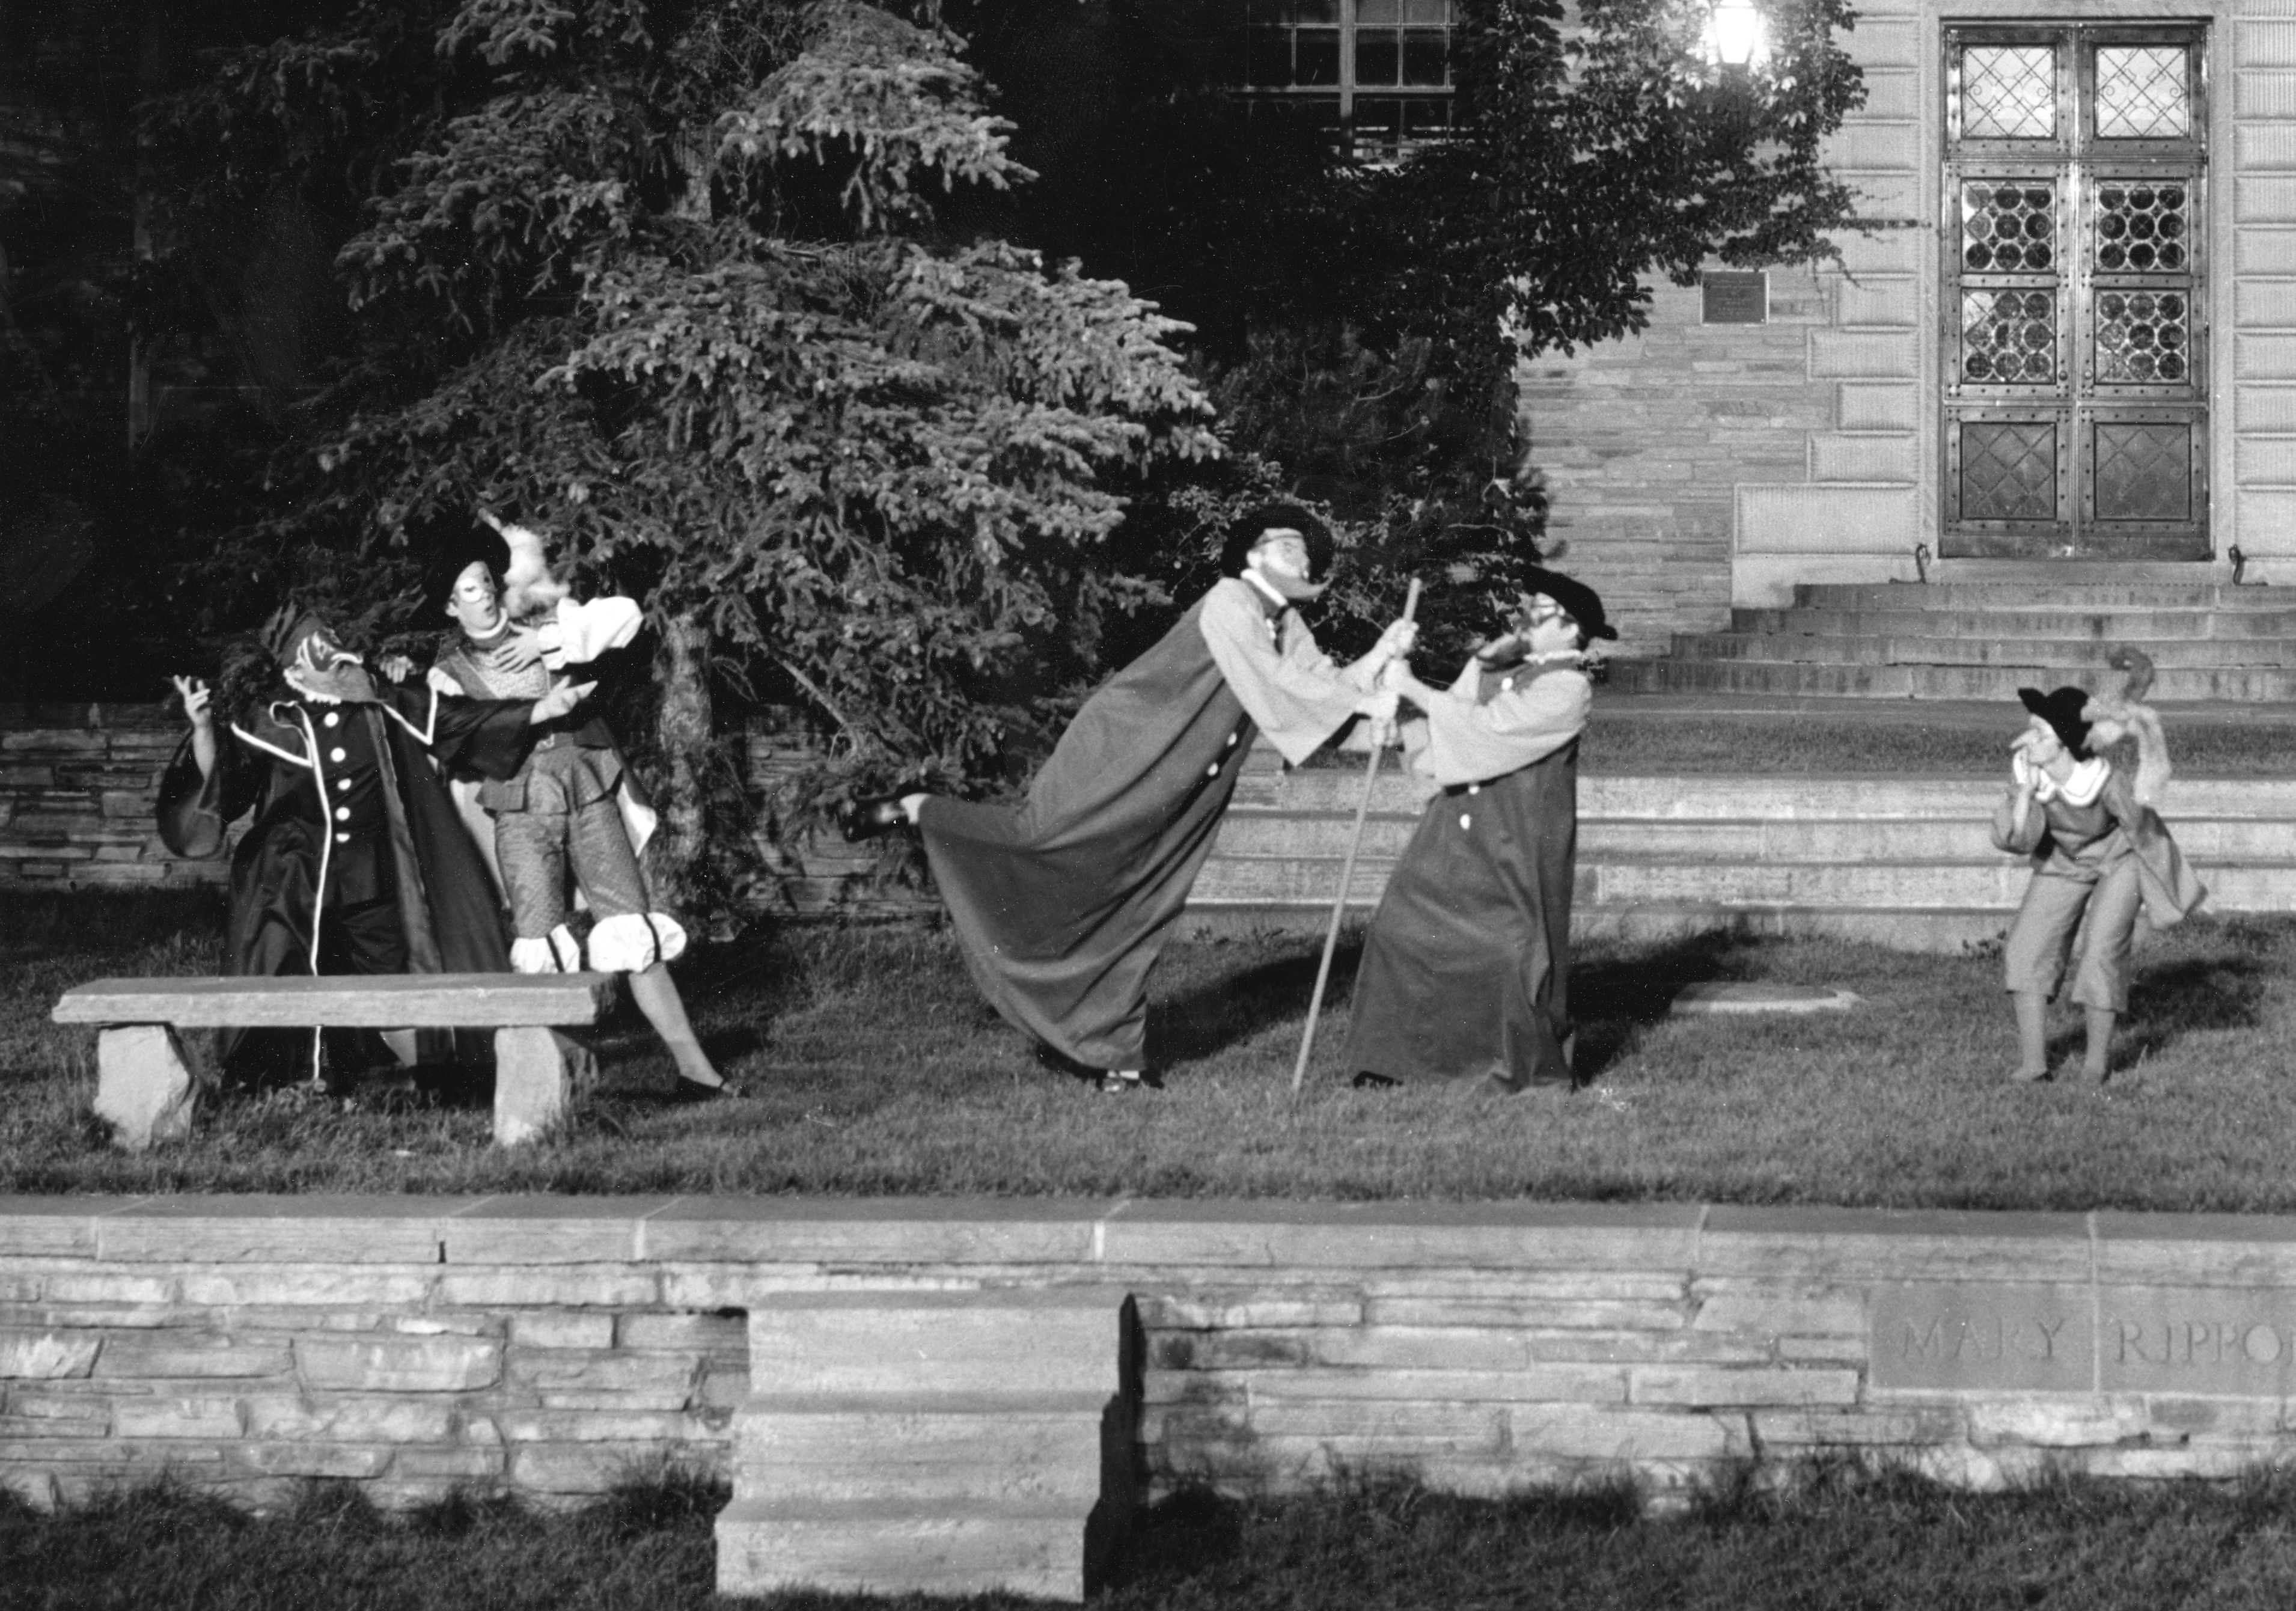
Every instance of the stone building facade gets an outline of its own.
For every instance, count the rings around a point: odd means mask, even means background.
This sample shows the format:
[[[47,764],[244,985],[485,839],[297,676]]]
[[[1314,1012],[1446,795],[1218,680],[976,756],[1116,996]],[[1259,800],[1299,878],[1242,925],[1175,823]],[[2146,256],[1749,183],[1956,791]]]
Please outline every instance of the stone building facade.
[[[1867,231],[1841,236],[1840,265],[1770,269],[1751,300],[1740,286],[1660,287],[1642,334],[1525,365],[1522,405],[1532,456],[1552,495],[1551,537],[1569,543],[1562,564],[1602,590],[1634,656],[1663,653],[1670,633],[1718,630],[1733,606],[1782,606],[1795,583],[1879,581],[2030,579],[2032,561],[2062,563],[2068,580],[2231,581],[2236,547],[2250,581],[2296,580],[2296,7],[2284,0],[2216,0],[2178,8],[2116,0],[1868,0],[1845,42],[1863,71],[1868,98],[1832,143],[1836,170],[1857,188]]]

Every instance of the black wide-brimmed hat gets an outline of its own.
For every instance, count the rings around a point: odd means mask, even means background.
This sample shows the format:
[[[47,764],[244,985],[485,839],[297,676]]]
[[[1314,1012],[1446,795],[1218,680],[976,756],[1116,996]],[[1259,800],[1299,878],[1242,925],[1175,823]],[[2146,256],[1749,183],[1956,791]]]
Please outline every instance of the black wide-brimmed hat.
[[[1550,597],[1570,615],[1587,638],[1618,639],[1618,631],[1608,623],[1601,597],[1593,588],[1562,573],[1533,566],[1525,572],[1525,594]]]
[[[2087,760],[2090,725],[2082,713],[2090,697],[2086,690],[2072,686],[2062,686],[2045,694],[2032,687],[2020,687],[2017,694],[2029,712],[2046,722],[2062,744],[2078,759]]]
[[[1221,569],[1224,577],[1241,573],[1251,551],[1269,530],[1286,530],[1299,532],[1307,544],[1310,566],[1308,580],[1318,582],[1327,579],[1335,552],[1335,541],[1324,522],[1296,504],[1279,503],[1262,505],[1245,514],[1231,526],[1222,555]]]
[[[442,606],[450,601],[454,588],[465,571],[473,563],[485,563],[499,590],[511,559],[510,546],[498,532],[480,522],[472,521],[441,537],[424,563],[423,590],[426,602]]]

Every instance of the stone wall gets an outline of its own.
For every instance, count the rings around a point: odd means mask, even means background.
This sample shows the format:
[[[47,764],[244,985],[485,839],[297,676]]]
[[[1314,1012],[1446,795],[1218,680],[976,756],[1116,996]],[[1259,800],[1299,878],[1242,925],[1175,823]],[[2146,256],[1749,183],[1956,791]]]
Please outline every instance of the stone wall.
[[[1905,1213],[1723,1207],[741,1199],[156,1198],[0,1199],[0,1479],[44,1503],[160,1470],[259,1502],[312,1475],[357,1480],[384,1502],[410,1502],[461,1484],[550,1500],[590,1492],[666,1458],[722,1472],[736,1406],[810,1377],[815,1362],[749,1358],[742,1317],[801,1295],[1074,1288],[1133,1295],[1140,1319],[1139,1447],[1153,1494],[1200,1481],[1234,1492],[1284,1492],[1344,1468],[1405,1471],[1441,1488],[1481,1492],[1623,1467],[1665,1489],[1734,1461],[1827,1451],[1888,1451],[1962,1484],[1991,1484],[2052,1465],[2121,1476],[2222,1475],[2296,1451],[2282,1407],[2296,1394],[2296,1221],[2177,1216]]]
[[[222,887],[227,875],[226,859],[184,860],[169,855],[157,835],[154,809],[160,779],[181,737],[182,727],[157,705],[0,706],[0,891]],[[755,814],[753,903],[758,910],[795,916],[908,917],[938,909],[929,892],[880,876],[873,846],[848,846],[832,835],[813,837],[792,851],[777,842],[778,819],[789,776],[805,757],[802,742],[763,722],[754,724],[740,741],[743,779]]]

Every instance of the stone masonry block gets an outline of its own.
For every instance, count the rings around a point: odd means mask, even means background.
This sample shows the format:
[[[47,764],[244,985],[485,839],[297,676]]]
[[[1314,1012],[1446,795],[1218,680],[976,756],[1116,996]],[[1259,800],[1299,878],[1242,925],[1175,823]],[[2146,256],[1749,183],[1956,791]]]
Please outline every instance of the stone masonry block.
[[[1617,1363],[1755,1365],[1768,1363],[1774,1354],[1768,1340],[1734,1333],[1679,1329],[1669,1332],[1636,1331],[1537,1331],[1523,1334],[1522,1341],[1529,1358],[1536,1363],[1555,1363],[1597,1360]]]
[[[227,1334],[168,1329],[110,1337],[94,1372],[100,1377],[259,1377],[288,1375],[293,1369],[293,1352],[284,1338],[250,1339]]]
[[[611,1313],[554,1311],[512,1315],[507,1331],[511,1343],[520,1347],[606,1351],[613,1345],[616,1319]]]
[[[1342,1289],[1315,1289],[1301,1293],[1272,1288],[1213,1288],[1184,1292],[1141,1295],[1137,1301],[1141,1325],[1150,1330],[1255,1328],[1355,1325],[1363,1319],[1364,1301],[1358,1293]]]
[[[2288,1410],[2280,1401],[2162,1396],[2150,1399],[2145,1406],[2155,1441],[2219,1437],[2250,1438],[2276,1436],[2288,1431]]]
[[[572,1390],[613,1393],[675,1393],[682,1402],[698,1377],[701,1359],[695,1354],[595,1355],[554,1350],[512,1350],[507,1373],[512,1384],[541,1391]]]
[[[247,1433],[251,1438],[398,1444],[445,1443],[453,1440],[457,1414],[451,1401],[399,1396],[350,1397],[320,1394],[292,1397],[251,1397],[245,1401]]]
[[[163,1395],[146,1398],[122,1398],[115,1403],[112,1423],[113,1436],[119,1439],[210,1439],[234,1440],[243,1435],[242,1418],[238,1401],[234,1398],[185,1395]]]
[[[1702,1413],[1669,1413],[1568,1406],[1517,1408],[1509,1412],[1513,1444],[1521,1455],[1534,1457],[1628,1461],[1678,1459],[1713,1460],[1729,1457],[1733,1441],[1730,1428],[1721,1418]]]
[[[583,1443],[579,1444],[535,1444],[513,1449],[509,1460],[510,1479],[517,1488],[540,1494],[576,1494],[605,1492],[623,1481],[658,1464],[663,1455],[672,1451],[657,1444]]]
[[[1691,1322],[1694,1329],[1738,1331],[1770,1336],[1847,1336],[1863,1338],[1867,1325],[1862,1288],[1776,1286],[1748,1283],[1702,1284],[1696,1318]]]
[[[1681,1275],[1636,1270],[1600,1271],[1433,1270],[1425,1272],[1382,1271],[1365,1277],[1362,1289],[1367,1299],[1417,1297],[1481,1299],[1492,1302],[1672,1303],[1681,1301],[1688,1288]]]
[[[93,1108],[97,1117],[111,1127],[113,1143],[125,1151],[138,1152],[189,1136],[198,1090],[172,1028],[148,1024],[102,1029],[97,1036],[98,1088]]]
[[[1966,1406],[1970,1441],[1980,1447],[2012,1444],[2061,1448],[2109,1446],[2145,1438],[2150,1431],[2150,1419],[2140,1400],[2115,1397],[2100,1400],[2079,1398],[2057,1400],[2038,1397],[2021,1401],[1975,1401]]]
[[[1762,1445],[1795,1449],[1921,1446],[1959,1441],[1964,1434],[1959,1406],[1941,1404],[1931,1406],[1896,1407],[1885,1411],[1790,1409],[1756,1409],[1751,1416],[1754,1434]]]
[[[529,1144],[556,1132],[570,1120],[581,1056],[588,1055],[578,1043],[545,1027],[497,1028],[495,1039],[496,1069],[495,1089],[493,1133],[497,1146],[514,1147]]]
[[[7,1390],[5,1403],[9,1416],[15,1420],[51,1420],[62,1425],[83,1423],[102,1424],[109,1419],[111,1397],[109,1388],[86,1391],[29,1386],[19,1384]]]
[[[451,1448],[417,1448],[398,1450],[391,1468],[395,1475],[409,1478],[440,1478],[463,1482],[481,1482],[499,1477],[507,1467],[507,1456],[503,1451],[493,1449]]]
[[[47,1379],[86,1377],[91,1374],[102,1341],[99,1336],[73,1333],[17,1331],[0,1331],[0,1378]]]
[[[1854,1370],[1769,1370],[1652,1366],[1636,1368],[1630,1372],[1629,1400],[1636,1404],[1701,1406],[1846,1405],[1857,1401],[1859,1375]]]
[[[1536,1366],[1501,1371],[1392,1370],[1364,1371],[1322,1369],[1257,1372],[1218,1373],[1193,1380],[1219,1385],[1219,1390],[1255,1405],[1299,1399],[1369,1401],[1389,1400],[1436,1401],[1623,1403],[1627,1396],[1626,1368],[1590,1364]],[[1190,1379],[1152,1376],[1150,1381],[1160,1394],[1168,1382]]]
[[[671,1412],[636,1413],[591,1411],[551,1411],[520,1410],[503,1411],[495,1419],[506,1442],[514,1447],[528,1444],[568,1444],[595,1442],[668,1443],[684,1440],[692,1431],[692,1423],[684,1416]]]
[[[618,1319],[616,1340],[621,1348],[636,1351],[673,1351],[702,1352],[732,1356],[746,1355],[748,1345],[746,1320],[743,1316],[700,1313],[624,1315]]]
[[[1683,1308],[1674,1302],[1653,1303],[1482,1298],[1443,1298],[1375,1297],[1367,1302],[1365,1319],[1374,1326],[1580,1328],[1669,1331],[1680,1329],[1686,1320]]]
[[[437,1300],[446,1304],[473,1309],[578,1307],[620,1308],[652,1307],[658,1301],[659,1278],[649,1269],[616,1264],[583,1264],[529,1269],[449,1269],[438,1278]]]
[[[184,1270],[180,1278],[179,1292],[184,1303],[218,1308],[317,1309],[357,1306],[397,1311],[422,1309],[439,1274],[435,1267],[360,1266],[337,1269],[314,1263],[211,1267]]]
[[[296,1340],[295,1350],[303,1380],[312,1388],[406,1392],[467,1392],[493,1385],[502,1377],[501,1344],[489,1341],[455,1336],[394,1337],[354,1338],[306,1337]]]
[[[378,1476],[391,1464],[393,1451],[388,1449],[321,1443],[246,1443],[238,1450],[238,1458],[247,1467],[267,1475],[362,1480]]]
[[[1504,1447],[1508,1432],[1507,1412],[1503,1407],[1468,1403],[1425,1403],[1302,1401],[1255,1406],[1248,1422],[1253,1434],[1274,1436],[1390,1439],[1450,1451],[1483,1450],[1495,1452]]]
[[[1522,1368],[1532,1360],[1521,1334],[1468,1327],[1365,1327],[1341,1332],[1308,1334],[1305,1340],[1311,1358],[1324,1365],[1416,1368],[1423,1369],[1499,1370]]]

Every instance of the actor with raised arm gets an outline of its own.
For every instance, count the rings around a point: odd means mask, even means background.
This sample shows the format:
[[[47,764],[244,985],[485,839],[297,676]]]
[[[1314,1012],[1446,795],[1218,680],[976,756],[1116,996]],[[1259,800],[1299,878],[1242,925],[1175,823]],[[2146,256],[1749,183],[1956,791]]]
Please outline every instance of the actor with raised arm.
[[[1296,765],[1358,715],[1391,718],[1396,697],[1375,687],[1378,672],[1413,643],[1409,623],[1395,622],[1365,658],[1341,668],[1322,652],[1294,604],[1317,596],[1333,545],[1321,521],[1292,505],[1255,510],[1230,532],[1226,573],[1158,644],[1102,686],[1082,706],[1017,808],[919,794],[859,803],[848,823],[849,836],[865,837],[906,822],[916,826],[978,986],[1006,1020],[1113,1091],[1143,1084],[1147,977],[1207,856],[1256,733]]]
[[[1369,930],[1355,989],[1345,1062],[1362,1085],[1462,1081],[1460,1089],[1569,1091],[1569,932],[1575,861],[1577,745],[1593,703],[1585,654],[1590,638],[1616,638],[1595,590],[1560,573],[1536,570],[1506,631],[1472,655],[1448,690],[1432,689],[1399,663],[1385,679],[1425,713],[1404,723],[1406,768],[1439,785],[1390,881]]]
[[[2134,926],[2141,908],[2155,930],[2173,926],[2205,899],[2206,891],[2188,867],[2151,802],[2169,772],[2156,715],[2137,702],[2144,691],[2134,678],[2120,700],[2094,700],[2082,688],[2018,689],[2029,721],[2013,744],[2010,788],[1993,816],[1992,838],[1997,849],[2030,858],[2033,874],[2004,949],[2005,982],[2014,1006],[2021,1056],[2008,1079],[2023,1083],[2047,1079],[2046,1008],[2062,981],[2078,935],[2082,948],[2069,997],[2085,1011],[2086,1045],[2080,1073],[2093,1084],[2105,1081],[2114,1022],[2127,1007]],[[2128,770],[2095,752],[2125,733],[2136,738],[2137,763]]]
[[[161,781],[157,818],[162,840],[176,855],[209,858],[226,850],[227,826],[251,811],[254,818],[232,857],[228,968],[239,975],[503,972],[509,966],[499,903],[431,762],[499,777],[514,774],[535,729],[566,716],[589,690],[571,685],[537,699],[495,702],[447,697],[428,687],[378,685],[319,617],[291,605],[270,619],[254,648],[227,668],[221,735],[213,695],[204,681],[175,678],[191,727]],[[300,1032],[230,1032],[222,1043],[226,1068],[249,1075],[281,1034],[299,1047]],[[392,1051],[407,1063],[419,1050],[405,1032],[391,1032]],[[446,1050],[437,1043],[419,1048],[425,1062]]]
[[[725,1081],[701,1047],[668,966],[685,949],[686,934],[674,916],[655,908],[639,858],[656,821],[603,715],[590,712],[543,731],[512,776],[480,776],[475,801],[491,819],[493,858],[513,917],[511,964],[520,973],[573,971],[583,966],[586,949],[570,928],[570,879],[594,916],[586,947],[590,968],[627,974],[633,998],[672,1056],[682,1095],[701,1097],[741,1094]],[[455,627],[445,635],[430,675],[434,686],[478,697],[533,696],[566,685],[575,666],[586,668],[635,639],[643,618],[636,602],[619,596],[577,603],[549,575],[539,535],[481,514],[482,522],[433,566],[433,588]]]

